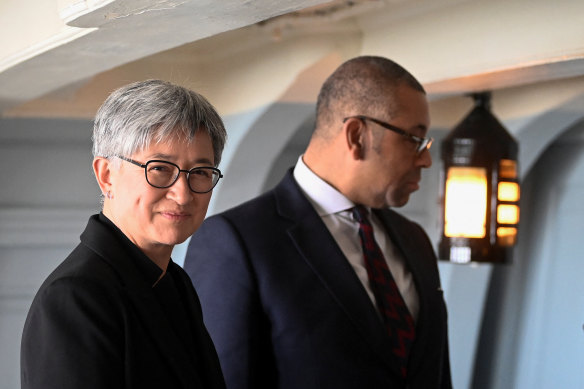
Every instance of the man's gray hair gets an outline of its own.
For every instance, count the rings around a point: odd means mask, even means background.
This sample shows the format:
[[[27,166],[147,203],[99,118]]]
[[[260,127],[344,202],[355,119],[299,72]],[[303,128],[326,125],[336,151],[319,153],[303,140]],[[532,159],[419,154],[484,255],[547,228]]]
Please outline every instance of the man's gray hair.
[[[212,105],[201,95],[184,87],[160,80],[147,80],[130,84],[114,91],[99,108],[94,123],[93,138],[93,156],[98,157],[129,156],[148,147],[153,142],[159,143],[178,135],[184,136],[187,141],[192,141],[197,131],[206,131],[212,140],[215,167],[219,165],[226,138],[226,131],[222,120]]]

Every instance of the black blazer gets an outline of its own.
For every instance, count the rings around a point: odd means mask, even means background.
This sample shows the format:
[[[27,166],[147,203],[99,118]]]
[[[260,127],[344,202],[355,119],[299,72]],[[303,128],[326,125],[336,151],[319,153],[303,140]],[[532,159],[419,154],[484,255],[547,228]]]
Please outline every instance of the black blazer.
[[[178,290],[186,291],[183,305],[186,317],[193,323],[192,340],[197,348],[188,351],[185,341],[177,335],[151,285],[136,266],[136,256],[144,255],[116,228],[94,214],[81,236],[81,242],[44,282],[34,299],[24,326],[21,353],[21,388],[31,389],[128,388],[224,388],[225,386],[214,347],[203,324],[200,304],[188,277],[181,268],[171,261],[168,271],[173,274]]]
[[[375,211],[405,259],[415,281],[420,300],[417,336],[413,346],[406,383],[402,378],[390,352],[389,340],[375,308],[352,268],[322,221],[306,198],[289,172],[279,185],[262,196],[226,212],[207,219],[191,239],[185,262],[185,269],[192,279],[202,304],[205,322],[217,349],[228,389],[281,388],[291,389],[410,388],[428,389],[451,387],[447,334],[447,315],[437,268],[437,261],[430,242],[420,226],[389,210]]]

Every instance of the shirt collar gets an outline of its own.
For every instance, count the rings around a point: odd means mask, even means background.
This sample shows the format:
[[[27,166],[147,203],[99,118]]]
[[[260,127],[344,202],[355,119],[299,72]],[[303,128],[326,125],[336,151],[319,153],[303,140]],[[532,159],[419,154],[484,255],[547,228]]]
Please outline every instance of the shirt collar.
[[[300,187],[317,212],[320,217],[337,213],[352,208],[355,204],[336,189],[317,175],[304,163],[301,154],[294,169],[294,177]]]

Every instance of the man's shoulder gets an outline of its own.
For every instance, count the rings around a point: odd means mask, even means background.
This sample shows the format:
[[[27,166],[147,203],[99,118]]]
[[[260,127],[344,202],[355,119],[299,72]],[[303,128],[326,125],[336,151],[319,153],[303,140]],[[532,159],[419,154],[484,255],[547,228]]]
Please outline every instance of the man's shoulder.
[[[273,209],[275,206],[275,196],[272,189],[258,196],[248,200],[238,205],[234,206],[212,216],[211,218],[221,217],[229,219],[238,219],[247,217],[252,214],[256,215],[258,214],[273,214]]]
[[[280,183],[273,188],[255,197],[212,216],[209,218],[222,218],[230,220],[243,220],[250,222],[256,219],[271,219],[280,213],[283,209],[287,209],[292,205],[303,204],[305,198],[297,186],[291,174],[287,173],[283,178]]]

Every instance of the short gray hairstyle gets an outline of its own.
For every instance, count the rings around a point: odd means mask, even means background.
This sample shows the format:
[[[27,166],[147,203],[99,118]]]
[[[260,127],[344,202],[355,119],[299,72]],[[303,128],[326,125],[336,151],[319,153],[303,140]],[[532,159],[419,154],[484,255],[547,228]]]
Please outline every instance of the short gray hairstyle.
[[[114,91],[105,101],[99,109],[95,117],[93,135],[93,157],[129,156],[148,147],[153,142],[161,142],[181,134],[190,142],[199,130],[207,131],[212,141],[215,167],[219,165],[226,138],[226,131],[222,120],[212,105],[201,95],[189,89],[162,80],[147,80],[129,84]]]

